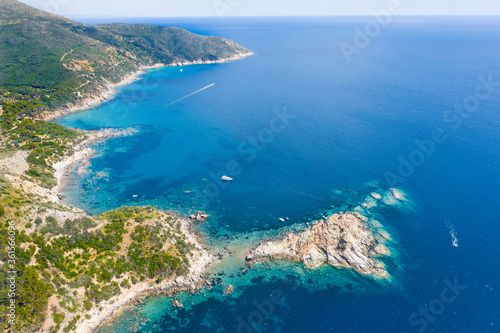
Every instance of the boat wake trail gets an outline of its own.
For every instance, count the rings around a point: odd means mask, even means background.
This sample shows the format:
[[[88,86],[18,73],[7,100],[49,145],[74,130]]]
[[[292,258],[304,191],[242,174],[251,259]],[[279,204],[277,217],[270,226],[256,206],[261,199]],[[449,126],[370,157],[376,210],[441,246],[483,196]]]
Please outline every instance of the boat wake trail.
[[[198,90],[187,95],[172,102],[160,108],[161,109],[168,107],[185,99],[203,91],[215,85],[215,83],[210,84]]]
[[[458,247],[458,242],[457,233],[454,225],[450,223],[446,222],[446,224],[449,230],[449,234],[450,234],[452,240],[452,244],[454,247]]]

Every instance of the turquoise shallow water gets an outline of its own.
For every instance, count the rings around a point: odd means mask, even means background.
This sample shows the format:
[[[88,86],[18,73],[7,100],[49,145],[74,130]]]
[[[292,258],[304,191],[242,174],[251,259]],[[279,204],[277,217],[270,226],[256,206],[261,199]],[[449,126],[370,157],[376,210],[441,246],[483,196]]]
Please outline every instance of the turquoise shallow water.
[[[156,20],[150,23],[181,26],[195,32],[231,38],[257,54],[232,63],[161,69],[148,72],[139,81],[121,88],[115,99],[95,109],[69,115],[57,120],[63,125],[87,129],[109,127],[138,129],[135,135],[113,139],[95,145],[97,152],[87,174],[73,177],[64,190],[69,202],[94,214],[123,205],[152,205],[185,213],[203,209],[213,216],[202,228],[213,243],[256,237],[287,225],[301,225],[330,212],[356,209],[372,191],[383,192],[394,185],[404,190],[411,202],[405,207],[380,205],[364,213],[380,221],[393,237],[396,257],[385,262],[392,277],[391,283],[381,283],[350,272],[325,268],[319,272],[304,272],[296,265],[281,269],[240,272],[240,267],[224,267],[212,275],[223,284],[233,283],[238,291],[232,297],[221,298],[222,286],[194,295],[182,295],[185,310],[172,309],[168,298],[152,298],[132,316],[125,316],[111,328],[115,332],[128,332],[142,318],[139,332],[426,332],[499,332],[500,323],[499,208],[500,87],[494,83],[480,89],[483,97],[476,108],[453,110],[474,95],[483,78],[500,82],[500,26],[497,18],[401,18],[381,31],[349,64],[338,47],[341,42],[353,43],[355,26],[363,28],[369,18],[249,19],[194,19]],[[267,317],[251,316],[277,289],[286,296]],[[455,280],[467,289],[456,289],[456,297],[448,303],[440,302],[442,293]],[[227,185],[218,182],[223,173],[236,179]],[[175,104],[168,104],[214,83],[208,88]],[[399,178],[396,185],[387,181],[387,171]],[[410,168],[401,160],[414,162]]]

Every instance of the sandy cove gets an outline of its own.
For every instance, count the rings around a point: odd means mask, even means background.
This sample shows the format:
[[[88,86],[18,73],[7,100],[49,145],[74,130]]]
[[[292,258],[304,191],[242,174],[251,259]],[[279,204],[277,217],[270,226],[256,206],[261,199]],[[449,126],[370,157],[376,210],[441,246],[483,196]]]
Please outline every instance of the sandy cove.
[[[141,75],[145,73],[148,70],[160,68],[166,66],[163,64],[156,64],[152,66],[146,66],[139,68],[139,70],[133,73],[127,75],[119,82],[114,84],[109,82],[103,89],[98,96],[94,96],[85,98],[81,101],[78,101],[76,105],[73,106],[52,111],[46,111],[42,113],[42,118],[46,121],[50,121],[67,114],[75,112],[82,111],[93,108],[109,100],[113,99],[116,93],[116,88],[130,84],[139,79]]]
[[[79,162],[85,164],[95,151],[87,146],[93,143],[113,137],[135,134],[136,130],[132,129],[120,130],[109,129],[96,132],[86,132],[83,140],[72,147],[75,152],[73,155],[62,158],[62,160],[52,165],[57,183],[52,189],[45,188],[34,182],[23,177],[29,167],[27,160],[29,152],[25,151],[18,151],[10,156],[2,156],[0,159],[0,173],[12,183],[13,187],[20,189],[27,193],[33,194],[54,203],[60,204],[60,191],[64,183],[64,179],[68,174],[71,167]]]
[[[200,59],[193,61],[176,61],[169,64],[164,64],[160,63],[150,66],[144,66],[135,72],[127,75],[117,84],[109,83],[103,89],[98,96],[93,96],[85,98],[77,103],[76,105],[66,108],[62,108],[54,111],[46,111],[42,113],[42,118],[46,121],[50,121],[67,114],[75,112],[82,111],[96,107],[105,102],[114,98],[118,87],[130,84],[139,79],[141,75],[145,74],[149,70],[165,67],[181,66],[205,64],[223,63],[238,60],[253,55],[255,54],[253,52],[239,53],[231,57],[213,61],[205,61]]]
[[[87,164],[86,163],[95,151],[87,146],[93,143],[113,137],[131,135],[137,131],[131,127],[130,129],[122,130],[106,129],[101,131],[89,132],[86,133],[86,138],[73,147],[74,154],[63,159],[52,166],[54,169],[54,175],[57,181],[57,185],[51,191],[57,194],[60,191],[64,183],[64,179],[68,174],[70,168],[77,163]],[[57,202],[57,199],[51,197],[51,201]]]

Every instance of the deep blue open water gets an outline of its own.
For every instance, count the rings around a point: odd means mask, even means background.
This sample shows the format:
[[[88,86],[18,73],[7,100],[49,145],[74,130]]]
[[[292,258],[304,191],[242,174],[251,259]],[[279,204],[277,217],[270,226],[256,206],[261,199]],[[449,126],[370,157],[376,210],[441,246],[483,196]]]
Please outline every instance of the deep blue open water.
[[[95,214],[124,205],[152,205],[186,214],[201,209],[211,214],[209,221],[199,227],[213,244],[233,244],[259,239],[285,226],[301,226],[330,212],[356,210],[381,223],[394,239],[388,244],[395,256],[384,260],[392,280],[378,281],[344,270],[324,268],[317,272],[306,272],[298,264],[241,272],[239,267],[222,267],[213,276],[222,286],[193,295],[180,295],[186,308],[173,310],[167,297],[152,298],[143,306],[130,310],[104,332],[129,332],[134,327],[143,332],[500,332],[500,109],[500,18],[398,18],[367,40],[355,39],[355,28],[364,29],[369,17],[352,18],[283,18],[130,20],[138,22],[180,26],[197,33],[227,37],[257,53],[252,57],[229,63],[167,68],[146,72],[139,81],[120,88],[116,98],[92,110],[72,114],[57,120],[63,125],[85,129],[134,128],[135,134],[93,145],[97,151],[86,174],[72,176],[64,191],[68,202]],[[361,205],[372,191],[384,194],[392,186],[403,190],[409,200],[404,204],[379,203],[368,210]],[[339,45],[355,47],[359,45],[348,62]],[[235,284],[235,295],[221,297],[223,285]],[[232,183],[220,183],[222,173],[235,178]],[[197,94],[178,100],[205,87]]]

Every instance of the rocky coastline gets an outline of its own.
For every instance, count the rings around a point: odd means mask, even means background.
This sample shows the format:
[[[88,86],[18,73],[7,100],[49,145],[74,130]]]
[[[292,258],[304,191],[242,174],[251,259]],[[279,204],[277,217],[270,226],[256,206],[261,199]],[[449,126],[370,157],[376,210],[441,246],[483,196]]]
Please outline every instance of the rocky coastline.
[[[210,283],[203,275],[207,268],[213,261],[213,256],[202,242],[204,241],[195,234],[192,222],[182,217],[181,222],[181,230],[186,237],[188,241],[195,245],[195,254],[191,257],[189,271],[184,275],[175,277],[157,284],[152,280],[139,283],[134,285],[124,293],[115,296],[107,301],[100,303],[98,309],[96,306],[89,312],[85,314],[91,316],[77,323],[76,330],[77,333],[92,333],[96,332],[102,327],[109,324],[129,306],[143,303],[145,298],[151,295],[165,295],[172,296],[179,292],[186,291],[193,293]],[[183,303],[177,302],[173,299],[176,305],[181,307]]]
[[[389,274],[385,269],[383,263],[375,258],[390,254],[389,250],[384,245],[377,242],[372,232],[365,223],[367,219],[358,213],[347,212],[345,213],[333,214],[326,219],[315,222],[302,232],[296,233],[289,233],[280,239],[261,242],[250,250],[246,257],[247,264],[251,267],[257,262],[262,262],[268,260],[284,259],[302,263],[306,269],[314,269],[326,263],[334,267],[341,267],[353,269],[361,274],[382,278],[388,278]]]
[[[134,207],[133,211],[143,209],[148,211],[133,218],[123,212],[122,219],[127,219],[127,225],[114,224],[113,218],[90,216],[83,210],[63,203],[60,191],[72,167],[80,163],[78,172],[84,172],[94,151],[88,145],[108,138],[134,134],[135,129],[92,131],[75,131],[79,135],[59,135],[48,126],[50,135],[36,129],[23,132],[45,145],[39,156],[24,150],[9,150],[13,147],[22,147],[26,142],[10,146],[0,153],[0,175],[4,200],[0,212],[3,221],[13,220],[21,233],[40,238],[34,241],[30,238],[20,246],[34,251],[26,261],[28,266],[40,264],[38,255],[42,248],[52,252],[46,256],[48,264],[40,269],[40,279],[48,285],[36,285],[37,297],[33,297],[38,308],[26,305],[25,312],[34,312],[32,323],[25,317],[16,331],[37,332],[71,331],[82,332],[95,332],[128,305],[141,301],[142,297],[151,294],[172,294],[181,291],[195,292],[204,285],[210,285],[203,275],[213,256],[188,218],[157,210],[149,214],[150,207]],[[41,106],[39,98],[21,89],[22,101],[34,100],[29,113],[14,111],[13,115],[20,122],[24,116],[38,120],[50,121],[67,114],[92,108],[115,97],[118,87],[132,83],[148,70],[162,67],[220,63],[237,60],[254,54],[230,40],[193,35],[187,31],[173,42],[182,44],[179,51],[167,50],[160,56],[141,56],[152,51],[156,53],[159,44],[147,45],[136,53],[137,46],[132,39],[128,40],[120,35],[124,30],[108,32],[31,8],[18,2],[10,0],[0,5],[2,13],[12,25],[36,27],[25,34],[26,41],[35,43],[41,39],[42,48],[13,46],[9,64],[16,68],[18,56],[32,60],[23,72],[27,74],[26,79],[15,77],[24,85],[31,85],[44,96],[62,107],[35,115]],[[91,261],[114,255],[126,260],[130,259],[123,251],[131,244],[141,244],[142,255],[151,251],[146,241],[127,238],[148,223],[155,223],[153,230],[161,234],[162,238],[153,238],[165,248],[155,249],[160,253],[168,253],[170,257],[160,257],[173,267],[161,271],[152,269],[148,275],[142,275],[139,269],[126,271],[100,280],[91,270],[87,271],[87,259],[81,261],[80,252],[66,249],[62,259],[52,254],[61,252],[61,245],[52,247],[52,240],[83,234],[99,233],[107,226],[117,227],[112,230],[105,230],[106,234],[123,237],[120,242],[114,237],[114,248],[101,252],[102,258],[92,257]],[[75,276],[68,275],[78,260],[81,267],[75,275],[87,275],[85,285],[70,284]],[[94,246],[109,241],[99,234],[93,241],[94,248],[87,244],[77,249],[97,251]],[[217,60],[170,61],[170,59],[201,57],[220,58],[229,55]],[[200,211],[195,218],[198,222],[206,220],[208,215]],[[94,283],[93,298],[85,294],[89,285]],[[81,52],[73,58],[68,61],[68,55],[78,48]],[[142,31],[130,25],[139,38],[143,37]],[[154,42],[163,36],[154,31]],[[38,292],[53,285],[57,287],[53,290]],[[18,103],[17,99],[7,97],[5,101]],[[46,79],[40,76],[49,72],[53,75]],[[65,270],[56,265],[52,262],[62,262]],[[77,87],[68,82],[84,83]],[[183,263],[168,261],[181,258]],[[207,48],[200,42],[207,38]],[[50,62],[60,52],[62,57]],[[52,145],[57,151],[56,155],[50,151]],[[60,231],[66,226],[71,226],[71,230]],[[119,39],[118,43],[110,42],[114,38]],[[33,163],[41,170],[33,170]],[[41,157],[40,163],[32,161]],[[51,88],[39,88],[46,85]],[[33,76],[34,67],[37,75]]]

